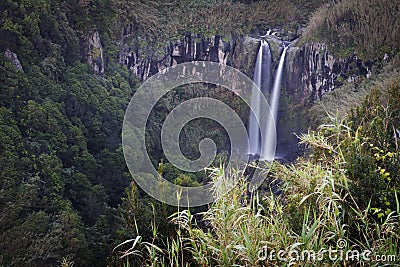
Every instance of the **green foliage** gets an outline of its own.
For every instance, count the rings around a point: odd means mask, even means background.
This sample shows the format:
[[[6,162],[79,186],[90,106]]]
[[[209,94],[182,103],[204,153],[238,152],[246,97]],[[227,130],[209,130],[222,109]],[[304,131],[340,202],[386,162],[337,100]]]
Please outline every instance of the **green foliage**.
[[[399,147],[400,141],[396,131],[400,126],[400,88],[398,82],[390,85],[387,92],[383,93],[377,90],[372,90],[361,107],[351,111],[349,117],[351,121],[351,127],[354,132],[354,142],[345,142],[344,146],[349,148],[345,156],[348,163],[348,175],[355,183],[359,187],[363,188],[363,195],[356,188],[354,194],[360,203],[365,203],[371,197],[370,205],[378,217],[386,216],[396,209],[396,203],[395,192],[399,191],[400,177],[400,152]]]
[[[289,1],[300,11],[299,21],[302,25],[307,23],[310,17],[316,9],[326,2],[327,1],[319,0],[291,0],[293,1]]]
[[[204,0],[200,1],[180,1],[176,0],[166,1],[153,1],[149,2],[138,0],[133,1],[115,0],[115,5],[117,18],[141,36],[145,36],[145,43],[155,43],[173,38],[174,36],[180,36],[187,32],[197,33],[206,36],[214,35],[229,36],[233,34],[246,34],[251,30],[255,30],[266,25],[271,26],[278,26],[293,30],[297,28],[299,22],[304,22],[303,15],[308,14],[318,6],[320,1],[292,1],[288,0],[280,1],[271,0],[265,1],[208,1]],[[303,2],[307,2],[306,6]],[[301,7],[301,11],[297,10]]]
[[[118,213],[116,209],[121,200],[125,187],[130,185],[120,143],[120,133],[124,110],[130,97],[132,82],[125,71],[113,72],[103,79],[95,77],[87,66],[78,64],[62,73],[56,79],[38,64],[31,60],[29,69],[24,62],[24,72],[16,70],[13,65],[2,57],[0,72],[0,115],[1,140],[0,151],[0,205],[1,215],[0,228],[2,244],[0,250],[0,265],[20,265],[29,263],[35,266],[53,266],[59,264],[64,257],[77,266],[105,264],[111,248],[109,244],[124,235],[121,231],[122,223],[116,219]]]
[[[353,195],[361,207],[371,206],[371,210],[381,220],[392,211],[396,209],[396,199],[395,195],[398,190],[400,172],[399,165],[399,154],[398,141],[396,133],[400,123],[399,110],[399,87],[397,79],[397,69],[392,71],[380,74],[377,79],[368,82],[358,87],[358,95],[353,94],[349,96],[340,97],[338,113],[337,117],[342,117],[348,112],[349,130],[342,134],[334,143],[340,147],[346,162],[347,175],[353,183]],[[364,96],[365,100],[361,106],[354,107],[354,98],[359,99]],[[329,107],[332,112],[332,96],[327,96],[329,99],[323,103],[331,102]],[[333,134],[325,129],[322,134],[329,136]],[[342,88],[338,96],[343,94],[347,88]],[[315,115],[316,108],[309,111]]]
[[[342,250],[344,254],[351,249],[370,250],[373,255],[386,255],[390,253],[398,257],[398,239],[399,229],[398,220],[399,212],[392,212],[385,220],[383,224],[376,223],[367,216],[370,208],[360,209],[352,197],[348,187],[348,181],[341,166],[343,158],[339,156],[334,161],[314,164],[308,161],[303,161],[291,166],[276,165],[272,168],[274,175],[281,177],[285,180],[285,191],[289,194],[279,198],[267,192],[255,194],[249,197],[245,177],[239,177],[237,172],[226,173],[221,169],[214,169],[214,179],[238,179],[238,184],[227,193],[222,187],[217,190],[219,198],[206,212],[194,216],[190,210],[178,210],[170,219],[176,226],[176,236],[169,239],[166,247],[161,247],[155,242],[155,238],[145,239],[139,234],[119,245],[116,250],[120,251],[123,260],[129,267],[131,262],[135,262],[135,266],[275,266],[290,266],[295,263],[307,266],[323,265],[329,266],[352,265],[354,261],[343,256],[341,261],[334,260],[326,255],[322,260],[300,260],[283,261],[276,255],[271,258],[262,253],[283,250],[286,256],[291,251],[313,250],[316,254],[322,249]],[[311,134],[303,137],[314,145],[317,140]],[[347,246],[340,248],[336,242],[341,239],[348,241]],[[153,226],[153,237],[157,237],[160,231]],[[263,259],[259,256],[267,256]]]
[[[188,175],[184,174],[180,174],[174,181],[174,184],[181,186],[188,187],[196,187],[202,185],[199,182],[195,181]]]
[[[399,100],[399,86],[397,82],[389,85],[384,91],[380,90],[372,89],[361,106],[350,110],[349,117],[349,126],[345,128],[340,132],[335,132],[327,125],[321,128],[320,134],[329,140],[330,146],[325,147],[319,146],[322,150],[318,149],[316,151],[315,157],[322,160],[330,160],[334,155],[333,148],[337,149],[336,153],[340,154],[343,158],[346,174],[351,182],[351,190],[354,197],[358,204],[362,208],[371,207],[370,211],[381,221],[393,211],[397,208],[396,192],[398,191],[400,173],[399,164],[399,143],[396,131],[400,125]],[[338,122],[332,121],[334,124]]]
[[[163,154],[160,137],[161,135],[161,127],[168,114],[178,105],[187,100],[198,97],[209,97],[222,101],[237,111],[243,122],[248,120],[248,110],[242,100],[233,93],[225,88],[213,85],[201,84],[191,84],[178,87],[163,96],[155,106],[150,114],[148,121],[146,135],[146,144],[154,166],[157,168],[160,161],[166,162],[165,167],[167,168],[165,173],[167,180],[171,181],[176,178],[172,165],[168,165],[168,161]],[[196,159],[200,157],[199,144],[202,139],[209,138],[215,142],[217,149],[217,154],[225,154],[229,149],[229,140],[226,132],[220,124],[210,119],[201,118],[192,120],[184,126],[179,135],[182,153],[188,158],[192,159]],[[205,179],[204,174],[198,173],[196,175],[197,181],[201,182]],[[221,163],[216,160],[216,164]]]

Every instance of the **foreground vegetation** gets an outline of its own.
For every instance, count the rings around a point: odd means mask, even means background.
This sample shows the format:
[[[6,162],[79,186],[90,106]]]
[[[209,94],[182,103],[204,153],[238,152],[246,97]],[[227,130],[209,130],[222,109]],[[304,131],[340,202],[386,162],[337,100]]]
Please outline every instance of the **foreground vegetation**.
[[[214,181],[220,179],[239,180],[238,186],[226,193],[222,188],[217,188],[219,199],[204,212],[195,215],[191,210],[179,210],[169,218],[177,231],[173,238],[162,239],[154,221],[152,225],[152,238],[144,241],[138,232],[134,238],[123,243],[115,249],[120,252],[124,266],[178,266],[286,266],[299,263],[303,266],[353,266],[363,264],[374,266],[385,264],[392,265],[399,262],[400,253],[399,249],[400,231],[399,223],[400,209],[399,193],[400,175],[400,140],[395,131],[400,125],[400,88],[398,83],[393,83],[383,91],[372,90],[362,105],[350,112],[349,120],[345,121],[331,116],[329,123],[321,125],[317,130],[301,136],[301,142],[312,148],[313,152],[290,165],[273,164],[268,182],[273,185],[273,179],[279,180],[284,194],[273,193],[267,183],[259,192],[248,193],[246,177],[237,171],[225,172],[222,167],[210,170]],[[306,250],[318,253],[325,249],[337,251],[336,257],[316,256],[316,259],[301,258],[301,252]],[[369,257],[353,258],[355,249],[359,252],[370,251]],[[276,254],[279,250],[283,250],[286,256],[285,260],[279,259]],[[382,254],[386,257],[384,261],[376,261]],[[270,256],[271,251],[275,251],[275,256]]]

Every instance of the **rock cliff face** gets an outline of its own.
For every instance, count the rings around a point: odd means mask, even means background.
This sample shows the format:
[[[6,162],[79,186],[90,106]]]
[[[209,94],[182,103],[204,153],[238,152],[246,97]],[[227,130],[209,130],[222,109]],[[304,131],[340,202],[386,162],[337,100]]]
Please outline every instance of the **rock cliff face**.
[[[139,80],[143,81],[158,72],[168,67],[181,63],[199,60],[211,61],[237,68],[250,77],[252,77],[256,57],[259,45],[259,40],[251,37],[233,36],[228,39],[217,36],[205,37],[201,35],[188,33],[180,39],[166,42],[161,45],[149,45],[148,40],[137,38],[131,34],[132,30],[124,27],[124,35],[120,45],[120,51],[118,55],[119,64],[123,64],[137,76]],[[369,75],[371,66],[362,62],[356,55],[342,59],[336,58],[330,53],[325,44],[317,43],[307,44],[300,48],[293,42],[288,50],[285,66],[285,72],[283,80],[283,87],[297,104],[304,106],[322,98],[324,94],[335,89],[345,81],[356,82],[359,76]],[[278,63],[282,47],[282,41],[274,36],[266,38],[271,48],[274,64]],[[102,55],[100,60],[87,59],[97,70],[104,71],[104,64],[95,64],[102,61]],[[100,43],[91,41],[92,44]]]
[[[343,84],[344,81],[355,82],[362,76],[367,76],[370,74],[371,64],[363,62],[355,55],[342,59],[335,58],[329,51],[325,44],[317,43],[310,43],[301,48],[293,46],[289,49],[287,57],[285,75],[285,86],[289,93],[298,101],[304,105],[322,98],[325,93],[332,91],[337,87]]]
[[[254,53],[257,49],[258,44],[254,42],[248,37],[235,36],[228,39],[225,39],[219,36],[204,37],[198,34],[187,34],[181,39],[167,42],[160,46],[150,46],[146,40],[135,38],[130,33],[129,29],[124,29],[124,35],[120,51],[118,57],[119,63],[125,65],[142,81],[162,70],[168,67],[181,63],[193,61],[210,61],[219,63],[223,65],[229,65],[239,69],[248,74],[252,73],[251,69],[254,63]]]
[[[104,74],[105,65],[104,58],[104,54],[99,33],[95,31],[84,38],[81,43],[81,56],[86,59],[88,64],[92,66],[92,67],[96,73],[101,75]]]
[[[118,62],[126,66],[142,82],[156,73],[168,67],[181,63],[199,60],[211,61],[237,68],[250,77],[252,77],[256,57],[259,45],[259,40],[251,37],[235,36],[228,38],[216,36],[205,37],[199,34],[186,33],[182,38],[155,44],[150,40],[138,37],[133,34],[132,26],[125,26],[123,30],[122,39],[119,44]],[[356,55],[342,59],[335,58],[324,43],[309,43],[301,47],[296,47],[296,42],[292,42],[287,54],[285,64],[285,71],[282,87],[291,97],[296,104],[304,106],[322,98],[324,94],[333,90],[345,82],[356,82],[360,76],[366,76],[370,74],[371,64],[362,62]],[[86,36],[81,45],[81,54],[99,75],[103,74],[105,66],[104,54],[99,33],[95,32]],[[266,40],[270,45],[275,66],[279,60],[283,40],[287,40],[289,36],[266,36]]]

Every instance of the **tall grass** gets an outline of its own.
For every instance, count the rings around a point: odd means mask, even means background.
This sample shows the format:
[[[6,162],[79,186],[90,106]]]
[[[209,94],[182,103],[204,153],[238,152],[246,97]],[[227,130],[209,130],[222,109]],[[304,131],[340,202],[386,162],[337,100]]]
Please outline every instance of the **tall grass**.
[[[399,10],[398,2],[390,0],[377,1],[375,0],[339,0],[327,4],[318,9],[311,18],[305,31],[303,38],[308,41],[322,41],[327,42],[333,52],[340,56],[348,56],[355,51],[363,60],[370,60],[378,58],[382,59],[385,53],[392,55],[399,53],[398,38],[398,34],[400,31],[400,23],[398,14]]]
[[[213,169],[214,177],[240,181],[229,193],[218,188],[219,199],[210,208],[199,217],[194,215],[188,210],[180,210],[171,217],[171,221],[178,226],[176,239],[168,240],[166,248],[159,248],[150,243],[143,242],[137,237],[130,242],[134,245],[121,256],[126,259],[131,254],[139,254],[144,258],[143,266],[290,266],[294,264],[305,266],[351,266],[355,264],[351,259],[333,260],[326,256],[321,260],[294,258],[283,261],[276,257],[263,257],[263,253],[282,250],[288,255],[291,251],[301,252],[307,250],[318,252],[331,248],[345,253],[350,250],[369,250],[373,254],[385,255],[392,254],[399,258],[399,209],[388,215],[383,223],[378,223],[369,217],[370,207],[362,210],[354,199],[349,189],[351,182],[346,178],[344,156],[340,146],[336,145],[331,139],[352,130],[339,120],[335,120],[330,124],[322,125],[321,129],[329,129],[333,136],[327,137],[311,132],[302,136],[302,142],[316,148],[328,151],[329,162],[322,154],[316,155],[309,160],[303,159],[292,165],[274,164],[272,171],[273,177],[278,177],[284,181],[284,195],[278,197],[268,190],[252,194],[248,193],[248,181],[238,172],[226,173],[223,168]],[[347,240],[346,247],[338,247],[337,240]]]

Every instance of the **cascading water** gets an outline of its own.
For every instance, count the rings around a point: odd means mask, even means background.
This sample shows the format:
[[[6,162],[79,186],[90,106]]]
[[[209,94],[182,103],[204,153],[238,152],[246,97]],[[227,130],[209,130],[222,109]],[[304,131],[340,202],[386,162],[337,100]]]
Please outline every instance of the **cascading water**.
[[[261,110],[260,103],[261,94],[260,90],[253,90],[252,92],[251,107],[253,112],[250,113],[249,126],[249,154],[255,156],[259,156],[260,159],[271,161],[274,159],[276,139],[275,128],[274,124],[277,119],[278,107],[279,103],[280,87],[282,76],[283,68],[287,47],[285,47],[281,56],[276,75],[270,102],[270,112]],[[268,90],[270,86],[272,62],[270,49],[268,43],[262,40],[257,57],[253,79],[256,85],[262,90]],[[260,114],[268,114],[266,119]],[[256,119],[261,117],[261,122]],[[260,140],[262,135],[265,140]],[[259,133],[262,128],[263,134]]]
[[[271,112],[266,114],[269,114],[267,121],[267,125],[265,131],[265,139],[263,143],[262,149],[261,158],[268,161],[272,161],[275,155],[276,141],[276,135],[274,132],[276,128],[275,124],[277,121],[278,109],[279,103],[280,91],[283,68],[286,52],[288,47],[284,47],[279,63],[276,74],[270,103],[270,108]]]
[[[249,124],[249,154],[261,156],[261,138],[259,123],[257,118],[261,118],[261,114],[260,101],[261,93],[259,89],[253,88],[252,92],[251,107],[253,111],[250,113]],[[258,53],[255,66],[253,79],[256,85],[262,90],[268,90],[270,85],[270,73],[272,60],[271,59],[271,54],[270,49],[268,43],[262,40]]]

